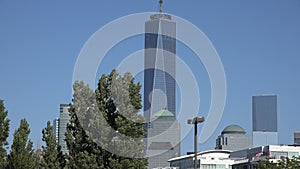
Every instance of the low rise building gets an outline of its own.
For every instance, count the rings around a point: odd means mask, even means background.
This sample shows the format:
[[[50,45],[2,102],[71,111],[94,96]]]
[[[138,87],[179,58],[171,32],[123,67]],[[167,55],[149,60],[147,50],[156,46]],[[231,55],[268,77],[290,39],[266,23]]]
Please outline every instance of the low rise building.
[[[243,128],[237,125],[229,125],[223,130],[216,140],[216,149],[225,150],[235,151],[245,149],[251,148],[252,146],[252,141],[250,136],[246,134],[246,133]]]
[[[263,146],[236,151],[220,150],[213,150],[201,152],[200,151],[197,155],[198,164],[198,168],[203,169],[254,169],[256,164],[261,160],[268,160],[275,163],[283,159],[287,158],[300,157],[300,146],[294,146],[296,145],[291,146],[281,145],[282,146],[274,145],[269,145],[267,146]],[[171,167],[175,167],[177,169],[194,169],[194,154],[189,154],[191,155],[186,155],[170,159],[169,161]]]
[[[231,169],[233,164],[234,164],[234,160],[230,159],[230,152],[232,151],[222,150],[210,150],[208,151],[200,152],[197,154],[198,166],[202,169]],[[171,167],[175,167],[178,169],[193,169],[194,167],[194,154],[190,154],[188,155],[182,156],[170,159],[169,161]]]
[[[275,163],[279,161],[288,157],[288,158],[299,157],[300,155],[300,147],[298,146],[292,146],[280,145],[282,146],[276,145],[267,145],[269,146],[264,146],[248,149],[232,152],[231,151],[230,159],[235,160],[235,163],[232,168],[235,169],[252,169],[256,163],[257,164],[260,160],[268,160]]]

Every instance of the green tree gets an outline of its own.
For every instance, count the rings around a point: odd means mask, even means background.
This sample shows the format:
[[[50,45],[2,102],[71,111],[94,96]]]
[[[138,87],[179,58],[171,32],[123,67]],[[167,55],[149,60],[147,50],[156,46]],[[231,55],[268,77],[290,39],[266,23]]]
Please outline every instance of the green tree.
[[[300,169],[300,157],[294,157],[290,158],[286,157],[287,158],[282,159],[276,163],[273,162],[268,160],[260,160],[256,166],[255,164],[255,168],[258,169]]]
[[[111,169],[136,168],[142,169],[147,167],[147,159],[143,158],[144,145],[142,141],[145,135],[144,122],[144,118],[138,113],[142,106],[141,104],[140,83],[135,84],[134,79],[130,73],[126,73],[122,78],[114,69],[109,75],[102,75],[98,82],[98,86],[95,92],[82,82],[75,82],[73,86],[74,91],[73,98],[70,110],[71,118],[70,122],[67,128],[66,138],[69,151],[69,168],[107,168]]]
[[[288,158],[289,157],[286,158],[281,160],[278,164],[278,169],[283,169],[281,168],[290,169],[300,169],[300,157],[296,157]]]
[[[129,73],[125,73],[123,77],[119,75],[115,69],[108,75],[102,75],[98,82],[98,87],[96,90],[96,98],[100,112],[102,112],[107,122],[115,132],[107,136],[108,140],[112,140],[108,146],[109,147],[114,147],[116,150],[108,152],[103,157],[106,162],[104,167],[107,168],[119,169],[126,168],[146,168],[148,164],[147,159],[143,158],[144,143],[140,140],[145,137],[144,118],[137,112],[142,108],[140,91],[141,87],[140,83],[135,84],[133,76]]]
[[[255,168],[258,169],[277,169],[278,167],[279,166],[275,163],[271,162],[268,160],[260,160],[256,166],[255,164]]]
[[[54,135],[53,128],[50,123],[50,121],[48,121],[47,124],[46,129],[45,127],[42,131],[42,135],[43,133],[42,139],[45,143],[45,146],[42,146],[42,147],[43,153],[42,151],[43,156],[41,164],[42,167],[46,169],[56,169],[60,168],[58,146]]]
[[[34,153],[33,155],[35,164],[34,165],[36,169],[40,169],[41,167],[42,162],[43,158],[42,155],[43,157],[43,153],[41,149],[37,149]]]
[[[0,145],[1,143],[0,152],[0,168],[6,168],[7,164],[7,155],[6,151],[8,144],[7,139],[9,135],[9,124],[10,120],[7,117],[8,113],[6,109],[5,111],[5,107],[3,101],[4,100],[0,100]]]
[[[73,85],[74,94],[73,95],[73,101],[71,105],[70,111],[71,118],[69,123],[67,127],[66,140],[69,151],[68,162],[69,160],[68,167],[71,168],[78,168],[82,169],[89,168],[104,168],[103,165],[102,154],[102,150],[88,135],[82,126],[86,128],[88,127],[90,120],[94,120],[89,116],[96,113],[95,104],[95,96],[94,92],[90,89],[88,85],[85,85],[82,81],[80,82],[76,81]],[[81,121],[77,118],[80,117]]]
[[[13,144],[12,144],[10,153],[8,157],[9,161],[9,168],[14,169],[30,169],[35,168],[35,162],[34,155],[33,144],[31,140],[27,140],[30,133],[29,125],[26,120],[27,119],[22,119],[19,127],[14,133]]]

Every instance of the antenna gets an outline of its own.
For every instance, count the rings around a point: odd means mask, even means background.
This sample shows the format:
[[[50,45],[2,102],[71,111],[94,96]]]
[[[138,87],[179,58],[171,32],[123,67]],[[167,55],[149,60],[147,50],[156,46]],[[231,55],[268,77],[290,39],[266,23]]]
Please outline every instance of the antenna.
[[[160,13],[162,13],[162,8],[163,0],[159,0],[160,8]]]

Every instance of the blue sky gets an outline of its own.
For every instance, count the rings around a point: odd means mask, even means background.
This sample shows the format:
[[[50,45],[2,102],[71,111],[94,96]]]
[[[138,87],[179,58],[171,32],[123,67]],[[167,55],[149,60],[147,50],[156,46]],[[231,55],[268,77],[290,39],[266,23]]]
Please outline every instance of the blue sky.
[[[204,32],[214,45],[223,63],[227,80],[227,98],[223,117],[216,131],[206,143],[200,145],[199,149],[213,149],[217,135],[229,124],[239,124],[251,135],[251,96],[274,93],[279,96],[279,142],[283,144],[291,144],[293,140],[293,131],[300,131],[299,119],[300,114],[298,106],[300,98],[300,66],[300,2],[296,0],[283,1],[279,0],[253,0],[249,1],[231,0],[224,1],[174,0],[165,0],[164,7],[165,12],[176,15],[191,22]],[[59,104],[71,102],[72,87],[72,77],[75,63],[81,49],[90,36],[101,27],[113,20],[133,13],[158,11],[158,4],[156,0],[138,1],[129,0],[125,1],[112,0],[108,1],[73,1],[69,0],[61,1],[57,0],[49,1],[27,0],[28,1],[0,0],[0,98],[5,100],[5,105],[8,110],[11,121],[11,136],[22,118],[26,118],[30,124],[31,132],[30,137],[36,145],[41,138],[41,131],[46,125],[46,121],[55,119],[59,114]],[[199,61],[194,62],[192,54],[182,45],[178,45],[177,51],[179,56],[185,60],[192,70],[202,66],[197,78],[201,95],[200,112],[205,116],[210,104],[209,83],[205,70]],[[124,50],[121,44],[113,49],[106,58],[107,66],[99,67],[98,74],[108,73],[120,59],[130,53],[143,48],[143,37],[138,37],[123,42],[128,44]],[[193,150],[191,133],[183,142],[181,154]],[[10,143],[13,137],[9,137]]]

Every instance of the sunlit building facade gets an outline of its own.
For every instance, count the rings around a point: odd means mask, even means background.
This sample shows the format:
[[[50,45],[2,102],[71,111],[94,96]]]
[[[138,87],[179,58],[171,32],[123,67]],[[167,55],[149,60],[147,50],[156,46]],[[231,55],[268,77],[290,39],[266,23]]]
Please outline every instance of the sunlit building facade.
[[[245,149],[253,147],[252,146],[252,141],[250,136],[246,134],[246,133],[243,128],[237,125],[230,125],[226,127],[218,137],[216,140],[216,149],[224,150],[228,150],[233,151]]]
[[[176,23],[172,20],[170,15],[161,13],[159,14],[150,15],[150,20],[145,22],[145,35],[144,84],[144,116],[147,122],[146,128],[147,130],[147,135],[145,139],[146,148],[145,149],[145,153],[148,158],[149,165],[148,168],[169,167],[168,159],[175,157],[180,155],[180,129],[179,124],[176,118],[176,83],[175,78],[176,66],[175,62],[176,48]]]
[[[56,140],[61,147],[61,150],[63,154],[68,154],[68,150],[67,145],[65,139],[65,134],[67,130],[67,124],[69,123],[70,119],[69,108],[70,108],[69,104],[60,104],[60,117],[55,119],[53,122],[54,133]]]
[[[261,96],[253,96],[252,99],[252,118],[253,138],[252,136],[253,142],[253,146],[255,147],[267,145],[278,145],[278,116],[277,95],[263,95]]]
[[[294,144],[296,145],[300,145],[300,132],[295,132],[294,135]]]

